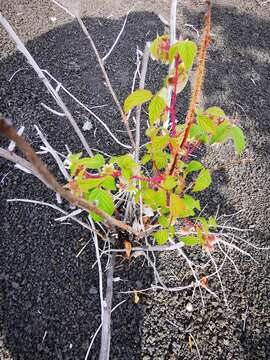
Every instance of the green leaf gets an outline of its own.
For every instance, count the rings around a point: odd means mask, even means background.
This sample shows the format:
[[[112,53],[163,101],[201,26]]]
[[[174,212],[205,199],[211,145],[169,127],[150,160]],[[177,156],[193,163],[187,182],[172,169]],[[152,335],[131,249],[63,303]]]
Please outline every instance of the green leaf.
[[[82,152],[78,153],[70,154],[69,153],[68,158],[71,162],[78,160],[82,155]]]
[[[141,162],[141,164],[144,165],[151,160],[151,155],[150,154],[146,154],[142,157]]]
[[[198,209],[200,212],[201,208],[200,206],[200,202],[199,200],[195,200],[191,195],[185,194],[183,199],[184,199],[185,204],[188,209],[189,209],[192,213],[194,208]]]
[[[89,179],[79,179],[78,178],[77,183],[82,192],[86,193],[87,192],[92,189],[97,187],[101,184],[104,179],[104,178],[93,178]]]
[[[163,215],[159,217],[158,222],[158,223],[164,227],[168,227],[169,225],[169,219],[165,216]]]
[[[150,125],[154,125],[155,121],[161,118],[160,117],[161,113],[165,110],[166,104],[163,98],[157,95],[151,100],[151,101],[148,108],[149,112],[149,119]]]
[[[175,177],[173,176],[167,176],[167,177],[164,181],[162,185],[162,187],[169,191],[173,189],[177,184],[177,181]]]
[[[142,104],[150,100],[152,97],[153,96],[151,91],[143,89],[139,89],[137,90],[136,90],[127,97],[124,103],[124,110],[126,114],[134,107]]]
[[[194,246],[198,244],[199,242],[198,238],[195,236],[184,236],[179,239],[183,242],[184,242],[185,245],[190,246]]]
[[[112,196],[111,194],[104,190],[98,188],[93,190],[88,194],[87,199],[88,201],[97,203],[96,204],[97,208],[102,210],[109,215],[112,215],[115,209]],[[90,216],[94,219],[92,220],[99,222],[103,220],[101,216],[99,216],[93,212],[90,212]]]
[[[121,169],[122,174],[121,175],[127,179],[129,179],[133,174],[133,173],[138,166],[138,165],[130,154],[126,154],[126,155],[114,157],[111,158],[110,162],[111,164],[115,164],[116,163]]]
[[[75,161],[77,166],[79,165],[83,165],[87,167],[86,168],[94,169],[98,169],[102,167],[105,163],[104,157],[100,154],[98,154],[93,157],[88,157],[80,159]]]
[[[211,138],[210,143],[211,144],[224,142],[229,138],[230,134],[230,123],[226,121],[225,121],[218,125],[215,132]]]
[[[204,131],[202,127],[197,124],[193,124],[190,129],[190,131],[189,135],[190,139],[195,139],[200,141],[204,143],[207,143],[208,141],[208,136],[206,132]]]
[[[168,60],[168,54],[169,40],[169,36],[167,35],[161,35],[163,36],[159,36],[151,43],[150,48],[151,57],[156,60],[159,60],[166,63]]]
[[[204,169],[201,170],[197,178],[196,179],[195,184],[192,191],[194,192],[198,192],[203,190],[207,188],[211,183],[212,180],[211,177],[209,170],[204,168]]]
[[[184,199],[179,197],[178,195],[171,193],[170,196],[170,213],[172,221],[173,224],[177,218],[178,217],[185,217],[190,216],[191,211],[190,210],[187,206]]]
[[[191,172],[197,171],[203,168],[203,166],[199,161],[193,160],[192,161],[188,163],[186,169],[185,168],[185,173],[186,175]]]
[[[187,40],[189,41],[179,41],[170,47],[169,54],[169,61],[171,64],[173,60],[177,54],[178,53],[183,61],[187,71],[189,70],[192,65],[193,62],[196,55],[197,49],[195,42],[191,41]]]
[[[102,183],[102,187],[108,190],[116,190],[115,181],[115,179],[111,176],[106,176]]]
[[[167,241],[169,237],[169,231],[166,229],[162,230],[161,230],[154,233],[153,235],[158,245],[164,245]]]
[[[211,107],[209,107],[205,112],[210,115],[212,115],[218,117],[224,117],[226,116],[224,111],[219,107],[215,106]]]
[[[156,136],[152,138],[152,149],[155,150],[160,150],[162,149],[169,143],[170,139],[169,135],[165,135],[161,136]]]
[[[166,205],[166,192],[163,190],[153,191],[155,190],[151,189],[147,188],[149,189],[144,190],[142,196],[143,194],[143,198],[144,202],[154,210],[156,210],[159,208],[165,207]]]
[[[237,153],[237,154],[241,154],[245,147],[245,139],[243,131],[238,126],[237,128],[236,126],[231,128],[230,133],[233,139],[235,148]]]
[[[210,133],[214,133],[217,127],[217,126],[214,122],[214,121],[210,119],[207,115],[197,115],[197,120],[198,124],[205,132]]]
[[[217,225],[216,218],[212,216],[210,216],[208,220],[208,223],[209,227],[217,228]]]

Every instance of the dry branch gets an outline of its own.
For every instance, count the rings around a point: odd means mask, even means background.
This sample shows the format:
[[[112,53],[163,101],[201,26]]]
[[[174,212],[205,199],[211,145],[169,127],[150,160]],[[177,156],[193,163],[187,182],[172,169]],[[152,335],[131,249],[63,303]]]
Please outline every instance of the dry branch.
[[[103,211],[97,208],[95,204],[87,201],[85,199],[76,196],[59,184],[54,176],[50,172],[46,166],[43,162],[37,155],[29,144],[25,140],[22,136],[19,136],[14,128],[7,123],[4,119],[0,119],[0,132],[6,136],[6,137],[15,142],[17,147],[22,151],[35,170],[43,180],[42,181],[46,184],[48,184],[50,188],[60,195],[65,199],[72,204],[81,208],[87,211],[91,211],[100,216],[111,226],[115,226],[136,236],[140,235],[135,231],[128,225],[120,221],[109,215]]]

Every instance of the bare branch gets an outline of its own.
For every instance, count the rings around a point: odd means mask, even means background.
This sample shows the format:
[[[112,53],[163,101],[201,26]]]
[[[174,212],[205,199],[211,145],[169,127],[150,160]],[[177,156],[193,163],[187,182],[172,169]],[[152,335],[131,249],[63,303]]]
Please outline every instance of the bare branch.
[[[87,152],[91,156],[93,156],[92,152],[85,138],[73,117],[66,106],[57,92],[52,86],[48,80],[44,75],[42,71],[32,56],[26,48],[9,23],[0,12],[0,22],[7,32],[10,37],[14,42],[17,46],[18,50],[25,56],[28,62],[33,68],[42,82],[43,82],[46,87],[55,100],[58,105],[63,111],[65,115],[71,124],[82,143]]]
[[[128,133],[132,145],[135,149],[135,143],[129,126],[127,118],[123,110],[115,93],[113,89],[110,81],[106,71],[102,60],[100,56],[93,40],[89,32],[85,26],[82,20],[78,14],[76,14],[76,17],[84,33],[88,39],[95,54],[102,72],[105,79],[105,81],[110,92],[119,111]]]
[[[115,258],[115,254],[112,254],[110,258],[107,275],[107,276],[106,299],[104,300],[103,305],[103,311],[102,328],[101,343],[101,347],[99,356],[99,360],[109,360],[110,349],[111,333],[110,325],[111,321],[111,309],[112,305],[113,285],[113,278]]]
[[[144,53],[143,52],[142,67],[141,76],[139,86],[140,89],[144,89],[148,63],[150,52],[150,44],[148,41],[145,46]],[[140,138],[140,132],[141,112],[141,106],[137,106],[136,117],[136,130],[135,149],[135,153],[134,158],[137,163],[139,160]]]
[[[73,205],[77,206],[87,211],[92,211],[103,218],[109,225],[118,227],[123,230],[138,236],[139,234],[135,231],[128,225],[118,220],[96,207],[94,203],[86,201],[85,199],[76,196],[72,193],[61,186],[50,172],[42,161],[37,155],[32,148],[24,139],[22,136],[18,136],[14,128],[11,127],[4,119],[0,119],[0,130],[6,137],[15,142],[17,147],[21,150],[33,166],[36,171],[49,185],[49,187],[59,194],[65,199]]]

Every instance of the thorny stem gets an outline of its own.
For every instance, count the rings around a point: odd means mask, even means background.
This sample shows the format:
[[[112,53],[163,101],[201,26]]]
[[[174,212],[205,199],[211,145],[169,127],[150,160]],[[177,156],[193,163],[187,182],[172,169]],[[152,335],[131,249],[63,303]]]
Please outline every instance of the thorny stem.
[[[180,59],[178,54],[175,58],[175,75],[173,79],[173,92],[171,106],[169,109],[169,110],[171,113],[172,130],[171,131],[173,137],[177,136],[176,135],[176,107],[177,89],[177,85],[179,73],[179,63]]]
[[[199,102],[204,78],[205,67],[206,55],[208,46],[210,42],[211,16],[211,6],[208,0],[208,10],[205,16],[205,23],[202,41],[198,57],[198,64],[196,69],[194,86],[188,111],[186,119],[186,124],[182,140],[180,145],[180,149],[183,149],[186,144],[192,124],[193,124],[196,107]],[[173,174],[179,158],[180,154],[178,148],[174,148],[172,154],[172,159],[168,167],[167,173]]]

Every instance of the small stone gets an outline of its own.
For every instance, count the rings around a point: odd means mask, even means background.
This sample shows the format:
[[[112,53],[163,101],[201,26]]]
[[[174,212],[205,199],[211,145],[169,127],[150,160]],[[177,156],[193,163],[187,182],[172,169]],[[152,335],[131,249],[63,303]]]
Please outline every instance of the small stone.
[[[18,289],[19,288],[19,284],[17,282],[13,281],[12,282],[11,284],[14,289]]]
[[[193,310],[193,305],[190,303],[189,302],[186,306],[186,310],[190,312],[194,311]]]

